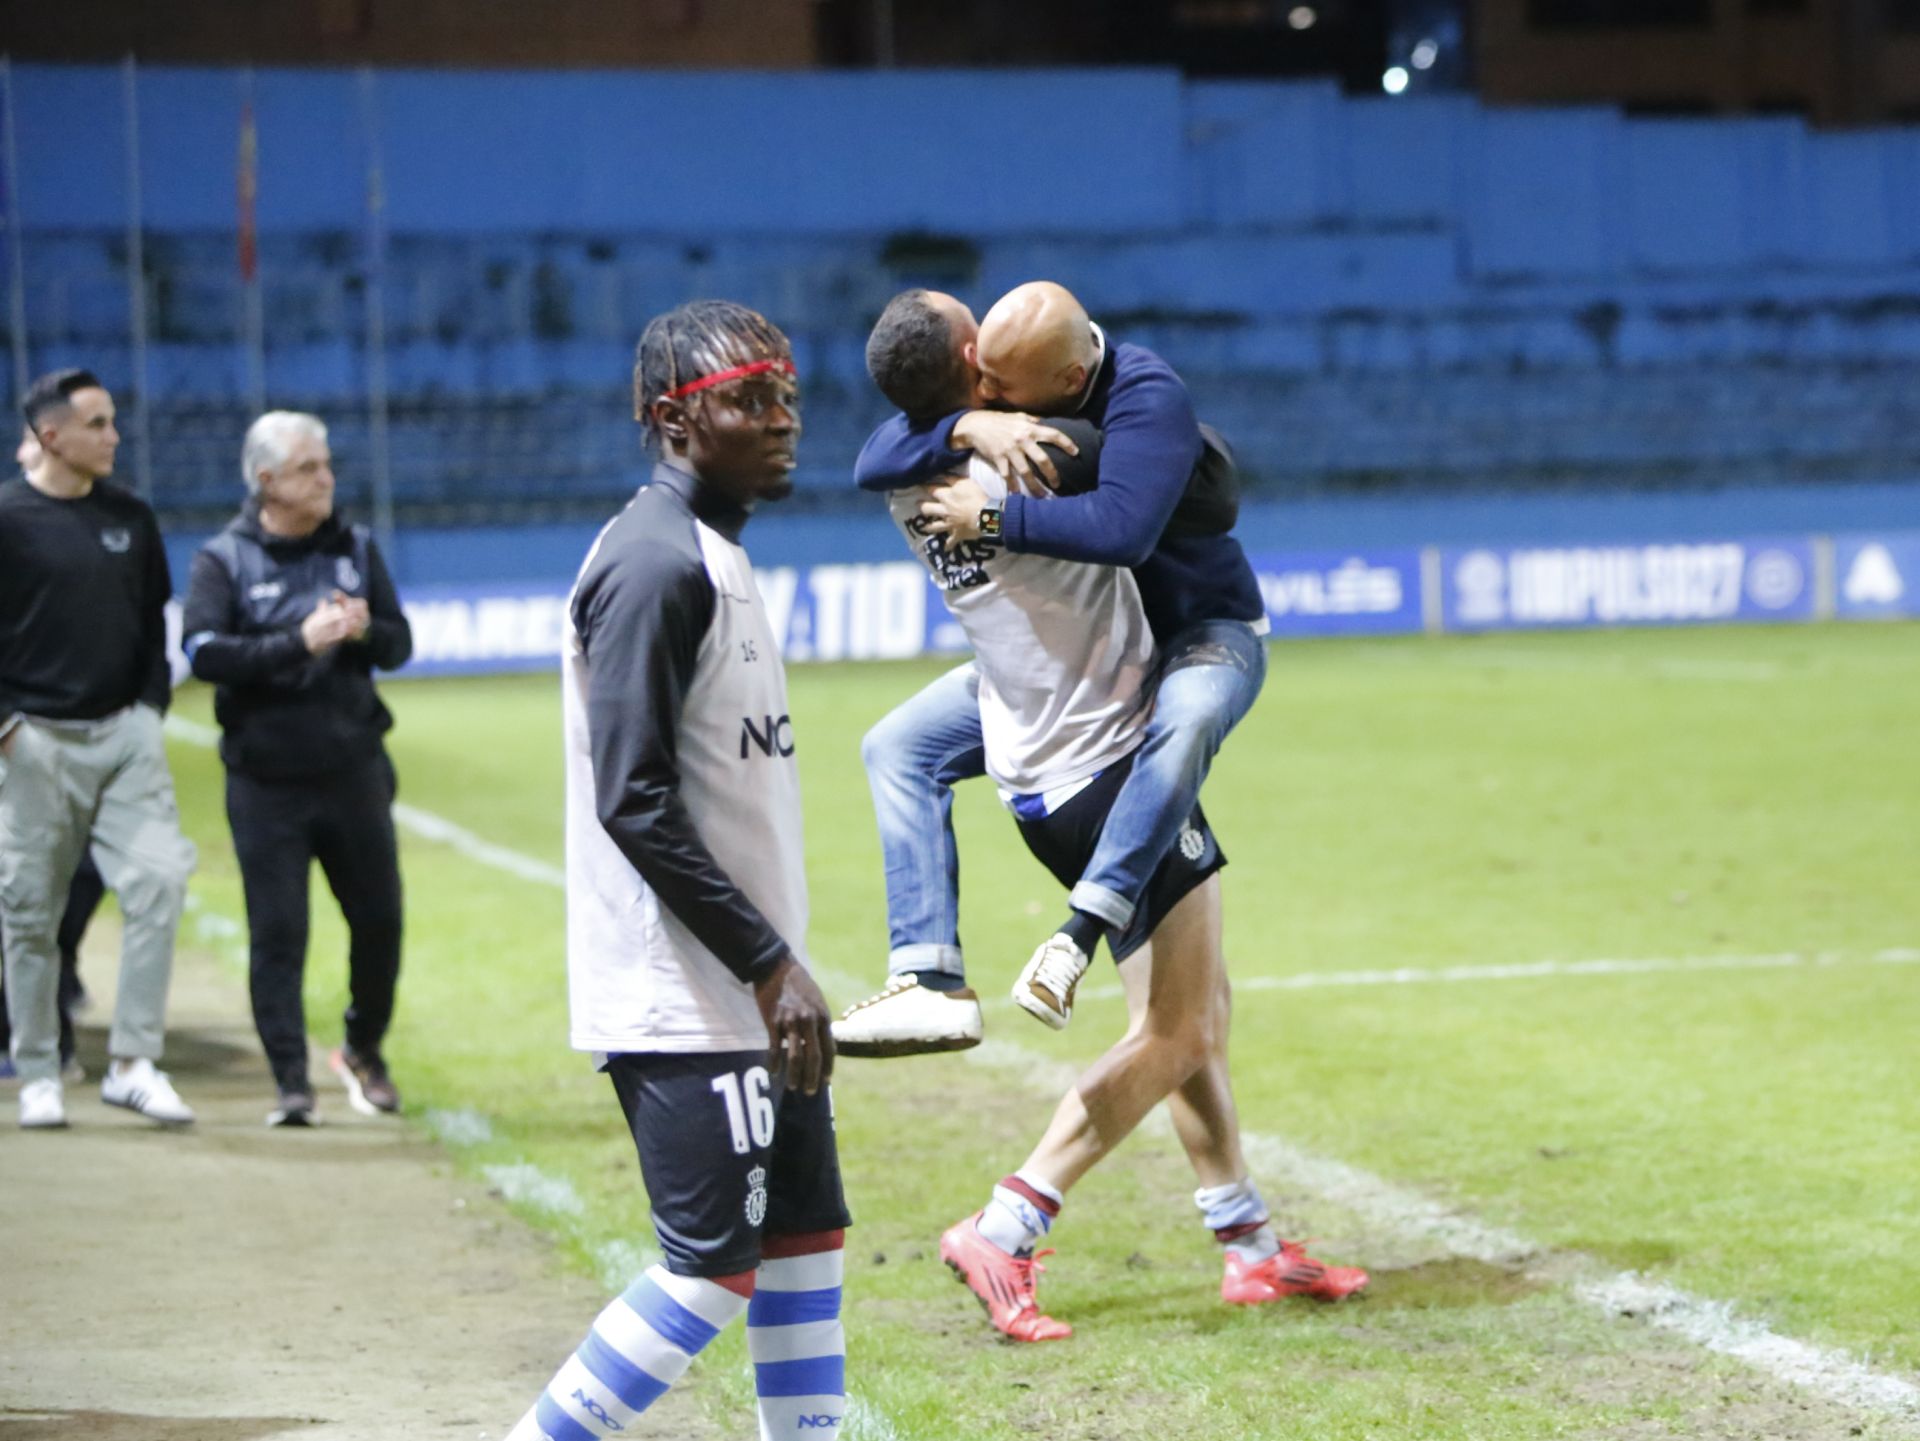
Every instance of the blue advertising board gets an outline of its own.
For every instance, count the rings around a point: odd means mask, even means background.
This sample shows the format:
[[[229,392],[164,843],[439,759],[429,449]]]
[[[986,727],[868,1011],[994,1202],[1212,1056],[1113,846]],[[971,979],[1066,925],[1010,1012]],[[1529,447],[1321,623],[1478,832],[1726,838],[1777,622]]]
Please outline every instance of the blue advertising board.
[[[1767,537],[1701,543],[1456,549],[1441,551],[1443,624],[1446,629],[1465,631],[1807,620],[1815,614],[1813,545],[1807,537]]]
[[[1834,537],[1834,613],[1841,618],[1872,619],[1920,615],[1920,532],[1907,531],[1876,534],[1845,534]]]
[[[968,643],[921,564],[906,562],[770,567],[755,571],[771,623],[791,661],[893,659],[968,651]],[[423,677],[546,668],[557,664],[566,633],[566,583],[408,587],[403,600],[414,632],[414,658],[404,673]],[[1252,558],[1275,636],[1416,632],[1422,627],[1419,551],[1408,549],[1363,553],[1263,554]]]
[[[1274,637],[1413,633],[1422,629],[1420,552],[1413,548],[1365,552],[1261,553],[1251,557]]]
[[[1259,553],[1251,557],[1274,637],[1532,629],[1810,620],[1825,612],[1817,588],[1814,540],[1800,535],[1664,544]],[[922,566],[905,561],[768,567],[756,572],[772,625],[791,661],[893,659],[965,652],[970,648]],[[566,632],[566,583],[409,587],[403,598],[415,632],[415,654],[406,674],[425,676],[550,668],[557,663]],[[1840,536],[1834,542],[1834,614],[1861,618],[1920,614],[1920,531]],[[1438,597],[1423,593],[1423,555],[1436,567]]]
[[[755,572],[773,626],[790,661],[908,658],[931,652],[967,649],[921,566],[912,562],[764,568]],[[567,582],[408,588],[402,600],[414,632],[414,656],[404,674],[422,677],[540,669],[557,665],[566,636]]]

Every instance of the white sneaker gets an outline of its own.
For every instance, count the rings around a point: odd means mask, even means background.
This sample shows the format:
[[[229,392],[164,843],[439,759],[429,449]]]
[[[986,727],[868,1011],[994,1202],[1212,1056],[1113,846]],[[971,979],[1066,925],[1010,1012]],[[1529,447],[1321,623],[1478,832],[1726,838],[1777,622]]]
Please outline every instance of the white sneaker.
[[[915,975],[898,976],[879,994],[849,1007],[831,1027],[837,1051],[855,1057],[888,1057],[956,1051],[979,1045],[983,1035],[983,1017],[976,992],[967,988],[946,992],[922,986]]]
[[[166,1125],[184,1125],[194,1122],[194,1113],[179,1097],[166,1073],[157,1069],[149,1059],[141,1058],[128,1062],[110,1064],[101,1089],[102,1100],[106,1104],[130,1110]]]
[[[1090,959],[1066,934],[1055,934],[1040,946],[1022,970],[1011,991],[1014,1002],[1053,1030],[1064,1030],[1071,1017],[1074,994],[1077,984],[1090,965]]]
[[[49,1129],[66,1127],[67,1120],[64,1108],[62,1083],[56,1079],[43,1079],[24,1083],[18,1096],[19,1124],[22,1129]]]

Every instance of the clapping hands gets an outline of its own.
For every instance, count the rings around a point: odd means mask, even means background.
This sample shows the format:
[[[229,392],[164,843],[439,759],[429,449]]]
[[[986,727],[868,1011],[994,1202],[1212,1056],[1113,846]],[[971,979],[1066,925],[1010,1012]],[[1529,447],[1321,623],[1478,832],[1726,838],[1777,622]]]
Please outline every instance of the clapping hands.
[[[365,598],[349,596],[336,589],[328,598],[319,603],[301,624],[301,636],[309,653],[316,656],[326,653],[340,644],[363,639],[370,625],[370,609]]]

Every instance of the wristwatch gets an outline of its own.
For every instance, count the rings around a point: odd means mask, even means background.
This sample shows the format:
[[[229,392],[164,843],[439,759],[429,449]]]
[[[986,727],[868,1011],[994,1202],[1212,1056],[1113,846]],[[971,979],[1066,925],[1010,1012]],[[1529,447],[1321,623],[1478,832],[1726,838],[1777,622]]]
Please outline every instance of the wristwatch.
[[[1002,512],[999,508],[987,507],[980,510],[978,524],[981,537],[989,539],[999,539],[1002,535]]]

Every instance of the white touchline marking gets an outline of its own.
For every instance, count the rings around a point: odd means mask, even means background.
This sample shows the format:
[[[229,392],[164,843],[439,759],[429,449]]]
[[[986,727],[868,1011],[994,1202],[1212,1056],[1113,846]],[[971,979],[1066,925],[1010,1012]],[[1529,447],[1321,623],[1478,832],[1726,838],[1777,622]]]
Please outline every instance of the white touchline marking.
[[[205,748],[217,748],[220,738],[220,730],[175,713],[170,713],[165,716],[164,726],[165,732],[186,743]]]
[[[1581,1283],[1575,1290],[1582,1299],[1611,1314],[1643,1320],[1659,1329],[1672,1331],[1707,1349],[1727,1355],[1854,1408],[1910,1417],[1920,1416],[1920,1388],[1906,1380],[1876,1371],[1842,1353],[1781,1336],[1756,1323],[1736,1315],[1728,1304],[1696,1298],[1663,1283],[1628,1273]]]
[[[584,1203],[570,1181],[546,1172],[528,1162],[483,1165],[481,1174],[509,1201],[526,1204],[536,1209],[560,1215],[577,1216],[584,1212]]]
[[[1920,949],[1891,948],[1867,953],[1832,951],[1693,957],[1595,959],[1565,962],[1552,960],[1505,964],[1483,964],[1425,969],[1407,967],[1390,969],[1311,972],[1282,976],[1259,976],[1233,980],[1235,992],[1437,984],[1570,977],[1834,967],[1852,964],[1920,964]],[[1077,993],[1079,999],[1118,999],[1125,994],[1117,984],[1081,988]]]
[[[1636,1318],[1849,1408],[1920,1420],[1920,1384],[1870,1368],[1845,1352],[1794,1340],[1735,1313],[1731,1303],[1702,1298],[1630,1272],[1610,1272],[1593,1262],[1574,1284],[1573,1295],[1611,1316]],[[1244,1132],[1241,1144],[1258,1170],[1284,1176],[1389,1233],[1437,1245],[1458,1256],[1507,1266],[1532,1260],[1532,1270],[1545,1273],[1545,1259],[1557,1255],[1563,1262],[1587,1259],[1557,1252],[1341,1161],[1314,1155],[1277,1136]],[[1009,1073],[1037,1091],[1056,1093],[1078,1073],[1075,1067],[998,1038],[962,1054],[970,1060]],[[484,1168],[489,1180],[507,1192],[498,1171],[533,1204],[575,1213],[583,1206],[568,1182],[525,1166]],[[478,844],[462,853],[516,875],[564,888],[564,874],[558,868],[487,842],[429,813],[415,812],[451,832],[470,837]],[[866,1436],[891,1438],[894,1428],[864,1401]],[[1920,963],[1920,951],[1901,949],[1873,953],[1877,962]],[[815,967],[820,978],[857,992],[849,978]],[[1747,962],[1782,964],[1781,957],[1749,957]],[[1805,959],[1790,955],[1784,964],[1803,964]]]
[[[486,841],[475,834],[437,815],[396,801],[391,809],[397,824],[423,838],[445,844],[458,852],[484,864],[528,880],[564,889],[565,877],[560,868]]]
[[[564,889],[565,879],[562,869],[508,848],[498,846],[447,819],[402,802],[394,802],[392,811],[396,824],[422,838],[444,844],[478,862],[534,882]],[[218,747],[219,730],[182,717],[169,715],[165,724],[168,732],[184,742],[201,747]]]
[[[475,1146],[493,1141],[493,1131],[489,1117],[471,1108],[429,1110],[423,1117],[427,1126],[443,1144],[451,1146]]]
[[[1619,654],[1584,655],[1548,649],[1527,649],[1508,645],[1473,644],[1429,650],[1393,649],[1355,651],[1368,661],[1392,664],[1430,664],[1435,661],[1468,667],[1576,673],[1614,672],[1631,679],[1672,679],[1717,682],[1772,682],[1788,677],[1787,669],[1774,662],[1718,658],[1644,658]],[[1813,667],[1797,669],[1795,675],[1817,674]]]

